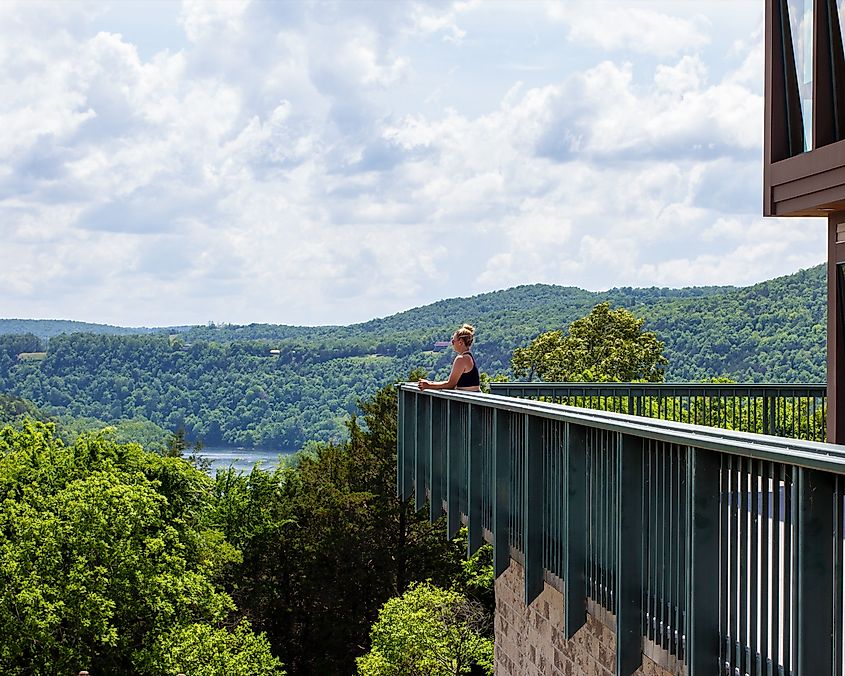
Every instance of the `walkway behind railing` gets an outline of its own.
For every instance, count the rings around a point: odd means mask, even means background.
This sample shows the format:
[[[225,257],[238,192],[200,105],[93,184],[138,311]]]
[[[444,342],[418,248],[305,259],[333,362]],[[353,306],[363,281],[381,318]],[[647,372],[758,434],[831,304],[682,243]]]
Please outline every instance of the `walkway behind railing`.
[[[564,593],[564,636],[570,639],[586,620],[587,606],[603,606],[616,623],[616,675],[628,676],[640,666],[643,654],[663,654],[684,664],[689,676],[760,674],[814,676],[843,673],[845,484],[845,447],[691,425],[502,396],[452,391],[419,391],[414,383],[399,387],[398,492],[421,509],[428,505],[432,521],[447,511],[447,536],[454,537],[463,519],[467,520],[470,554],[487,538],[493,543],[496,576],[507,568],[512,556],[523,562],[525,603],[531,604],[549,580]]]
[[[814,441],[825,441],[826,384],[806,384],[790,385],[666,383],[582,383],[508,382],[491,384],[491,393],[516,397],[537,399],[579,407],[610,411],[686,423]]]

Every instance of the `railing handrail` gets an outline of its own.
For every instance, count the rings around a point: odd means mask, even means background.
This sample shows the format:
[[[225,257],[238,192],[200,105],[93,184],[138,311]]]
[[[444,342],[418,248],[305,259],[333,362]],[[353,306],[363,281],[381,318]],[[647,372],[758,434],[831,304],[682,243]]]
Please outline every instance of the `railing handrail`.
[[[599,429],[762,460],[778,462],[845,475],[845,446],[820,442],[791,439],[768,435],[744,432],[605,411],[573,407],[554,403],[508,397],[500,395],[456,390],[419,390],[417,383],[401,383],[399,389],[412,391],[425,395],[485,405],[496,409],[515,413],[532,414],[545,418],[582,425]]]
[[[739,393],[754,393],[759,395],[772,394],[782,394],[798,392],[813,392],[819,395],[825,395],[827,387],[825,383],[786,383],[782,384],[772,383],[713,383],[665,382],[657,383],[635,382],[592,382],[511,381],[490,383],[491,392],[524,389],[535,389],[546,390],[559,389],[592,391],[599,390],[626,390],[633,393],[646,394],[650,391],[660,392],[665,391],[676,392],[684,390],[700,394]]]

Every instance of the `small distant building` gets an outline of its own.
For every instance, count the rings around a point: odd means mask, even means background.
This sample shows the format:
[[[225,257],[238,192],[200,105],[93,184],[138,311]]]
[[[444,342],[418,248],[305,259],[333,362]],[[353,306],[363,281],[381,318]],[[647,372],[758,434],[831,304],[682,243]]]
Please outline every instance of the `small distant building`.
[[[434,347],[436,348],[440,348],[447,347],[450,345],[450,341],[438,341],[434,343]]]
[[[46,352],[24,352],[18,354],[17,357],[18,361],[41,361],[46,358],[47,354]]]
[[[279,349],[270,349],[270,354],[276,356],[280,356],[281,352],[281,350]]]

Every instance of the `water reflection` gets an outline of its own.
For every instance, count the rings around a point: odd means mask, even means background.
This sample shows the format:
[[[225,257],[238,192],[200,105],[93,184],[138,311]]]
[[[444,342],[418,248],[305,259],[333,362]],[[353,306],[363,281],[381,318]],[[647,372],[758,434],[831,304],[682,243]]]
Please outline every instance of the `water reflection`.
[[[294,452],[273,449],[238,448],[226,447],[203,447],[199,455],[211,461],[210,473],[213,475],[217,470],[224,470],[232,466],[235,470],[248,473],[257,462],[261,469],[271,471],[276,468],[279,462],[291,456]]]

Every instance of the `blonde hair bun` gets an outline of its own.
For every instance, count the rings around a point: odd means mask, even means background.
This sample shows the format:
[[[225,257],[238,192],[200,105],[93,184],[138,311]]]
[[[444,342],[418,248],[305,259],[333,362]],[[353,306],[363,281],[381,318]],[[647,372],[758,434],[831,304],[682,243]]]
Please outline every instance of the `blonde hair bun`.
[[[464,323],[455,333],[455,337],[461,339],[467,347],[470,347],[473,341],[474,337],[475,328],[470,324]]]

